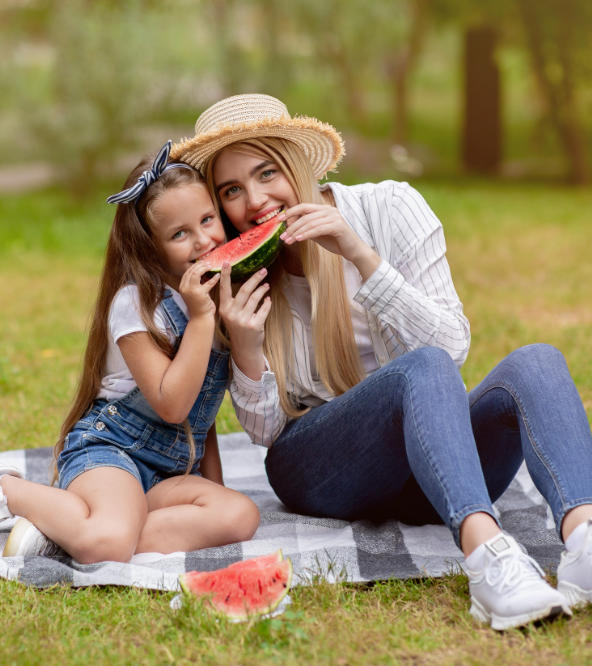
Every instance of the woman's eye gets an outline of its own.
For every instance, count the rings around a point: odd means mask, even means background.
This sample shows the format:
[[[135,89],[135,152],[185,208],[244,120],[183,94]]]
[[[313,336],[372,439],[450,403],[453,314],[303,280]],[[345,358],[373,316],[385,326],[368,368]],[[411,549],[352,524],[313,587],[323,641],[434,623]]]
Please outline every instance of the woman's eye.
[[[264,179],[268,179],[272,177],[275,174],[276,170],[274,169],[265,169],[265,170],[261,172],[261,178]]]
[[[237,194],[240,190],[239,186],[237,185],[232,185],[225,189],[223,193],[223,196],[227,198],[231,197]]]

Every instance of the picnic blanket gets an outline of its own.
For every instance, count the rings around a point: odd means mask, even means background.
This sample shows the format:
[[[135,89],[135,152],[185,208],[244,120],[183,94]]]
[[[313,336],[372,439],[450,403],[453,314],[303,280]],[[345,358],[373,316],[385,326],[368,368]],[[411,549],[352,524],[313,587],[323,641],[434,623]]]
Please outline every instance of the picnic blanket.
[[[213,570],[243,559],[269,553],[279,548],[293,561],[296,584],[308,584],[321,577],[329,581],[363,582],[393,578],[412,578],[441,575],[458,570],[463,559],[447,528],[441,525],[409,526],[393,520],[378,523],[317,518],[292,513],[278,500],[268,483],[264,467],[265,449],[252,445],[243,432],[218,437],[226,485],[249,495],[257,504],[261,513],[261,523],[253,539],[247,542],[185,553],[179,552],[167,555],[154,553],[135,555],[129,563],[105,562],[84,566],[67,557],[0,558],[0,578],[15,580],[34,586],[44,587],[60,583],[75,586],[102,585],[121,585],[172,591],[178,589],[178,574],[192,570]],[[518,539],[546,571],[556,571],[562,547],[542,499],[523,466],[509,488],[496,504],[504,528]],[[0,464],[16,465],[31,480],[45,483],[49,481],[50,448],[0,452]],[[0,525],[0,550],[4,545],[13,521]]]

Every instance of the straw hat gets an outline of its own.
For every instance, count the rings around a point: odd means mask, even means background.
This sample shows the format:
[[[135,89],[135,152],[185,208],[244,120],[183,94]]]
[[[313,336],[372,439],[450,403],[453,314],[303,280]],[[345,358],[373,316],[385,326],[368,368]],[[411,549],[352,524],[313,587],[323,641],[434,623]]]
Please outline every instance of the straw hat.
[[[287,139],[299,145],[310,160],[315,177],[319,179],[335,168],[345,153],[342,138],[335,128],[312,117],[291,117],[285,105],[279,100],[271,96],[260,94],[244,94],[226,98],[209,107],[197,119],[194,137],[184,139],[173,145],[170,156],[172,160],[185,162],[201,170],[207,160],[222,148],[238,141],[267,136]]]

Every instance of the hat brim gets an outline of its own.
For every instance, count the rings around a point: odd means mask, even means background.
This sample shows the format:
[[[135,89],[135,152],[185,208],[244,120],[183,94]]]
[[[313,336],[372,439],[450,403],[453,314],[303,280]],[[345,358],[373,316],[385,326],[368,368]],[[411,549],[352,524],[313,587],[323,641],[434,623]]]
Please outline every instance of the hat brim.
[[[345,153],[343,141],[339,133],[330,125],[308,117],[280,118],[278,119],[266,119],[253,123],[235,124],[231,126],[219,127],[212,131],[181,140],[172,146],[170,160],[186,162],[201,171],[208,159],[224,148],[234,143],[254,138],[269,137],[278,137],[292,141],[300,146],[309,159],[316,179],[320,179],[336,168]]]

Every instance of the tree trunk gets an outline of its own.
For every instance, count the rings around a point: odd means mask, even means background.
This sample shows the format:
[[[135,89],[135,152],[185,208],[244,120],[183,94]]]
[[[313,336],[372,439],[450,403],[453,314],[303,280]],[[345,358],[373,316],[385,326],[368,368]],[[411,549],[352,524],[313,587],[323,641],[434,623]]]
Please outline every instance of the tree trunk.
[[[499,69],[495,60],[495,50],[498,36],[496,28],[486,25],[468,28],[465,34],[464,65],[464,108],[462,146],[462,156],[463,164],[467,169],[482,172],[494,172],[498,170],[501,160],[501,102]]]

